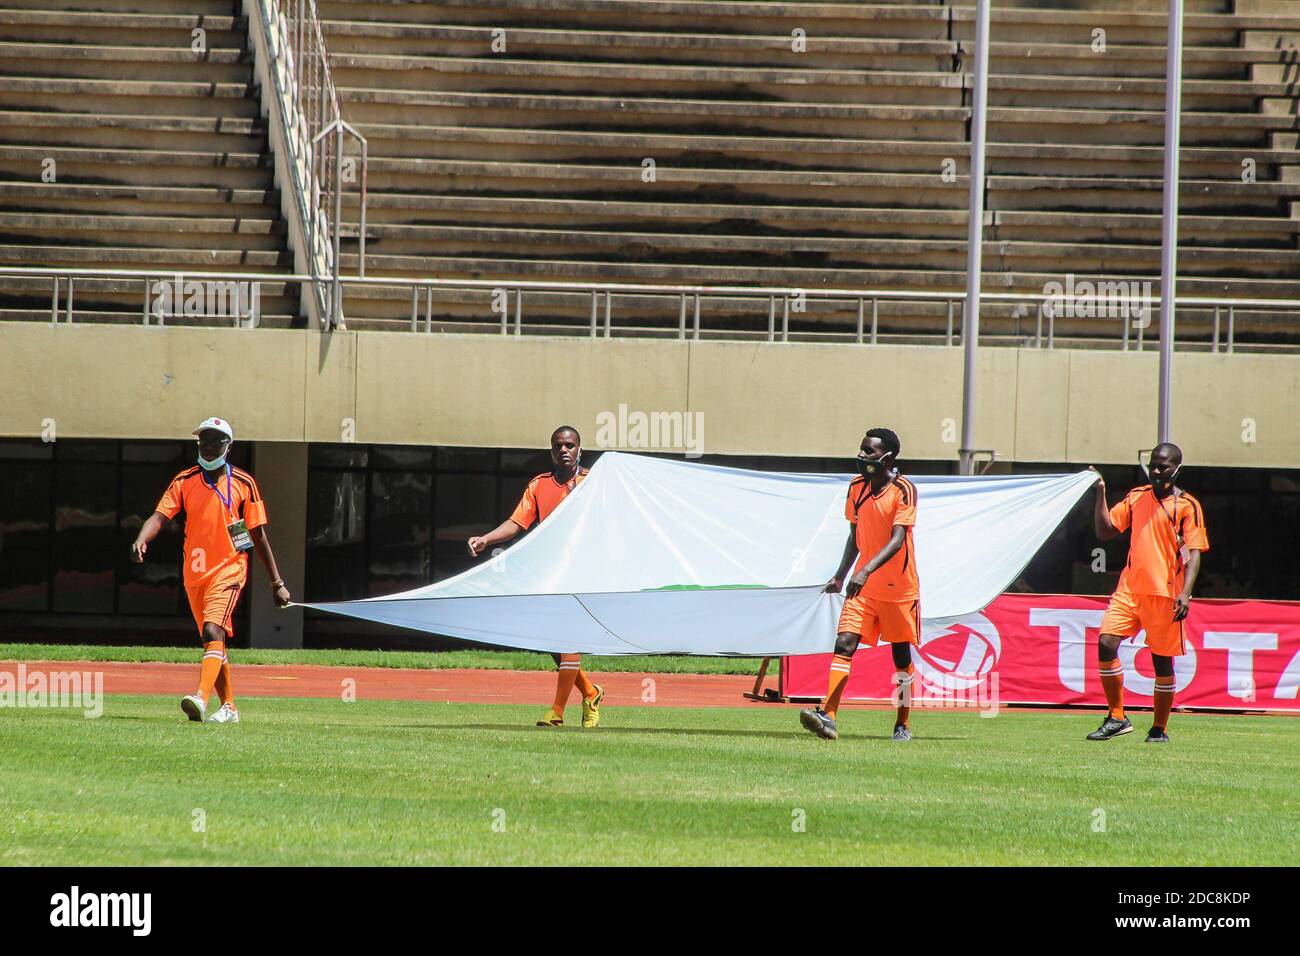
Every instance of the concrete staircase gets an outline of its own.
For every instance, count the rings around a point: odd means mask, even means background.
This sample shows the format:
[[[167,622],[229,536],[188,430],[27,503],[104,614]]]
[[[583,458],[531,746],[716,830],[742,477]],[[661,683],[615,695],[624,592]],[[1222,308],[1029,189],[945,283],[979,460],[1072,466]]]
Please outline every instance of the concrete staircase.
[[[237,0],[31,0],[0,0],[0,266],[63,266],[157,270],[164,276],[186,271],[291,272],[292,267],[246,43],[246,25]],[[141,322],[143,290],[140,281],[78,280],[75,295],[75,321]],[[0,319],[49,319],[51,282],[0,278]],[[262,325],[295,325],[297,290],[274,282],[261,287]],[[167,324],[212,324],[210,319],[174,317]],[[192,48],[201,36],[203,50]]]
[[[973,6],[910,2],[863,4],[703,0],[457,0],[318,0],[344,111],[371,143],[368,272],[373,275],[575,280],[957,290],[964,285],[967,136],[973,51]],[[998,2],[992,14],[985,289],[1040,293],[1053,278],[1158,278],[1163,125],[1165,10],[1164,0],[1080,0],[1067,10]],[[1180,294],[1300,297],[1296,91],[1300,18],[1289,5],[1192,0],[1186,17]],[[500,328],[486,292],[435,294],[434,328]],[[349,327],[410,322],[410,295],[396,291],[348,295]],[[944,327],[946,310],[938,306],[881,304],[881,330],[900,340]],[[618,301],[616,324],[675,334],[676,302],[631,298]],[[530,297],[526,322],[585,328],[589,298]],[[766,334],[766,306],[712,303],[704,327]],[[853,309],[813,303],[792,327],[806,337],[853,332]],[[1270,315],[1237,314],[1239,341],[1300,342],[1293,324]],[[988,307],[983,331],[992,339],[1019,343],[1034,325],[1026,308]],[[1088,344],[1118,344],[1121,324],[1080,320],[1058,324],[1058,334]],[[1208,337],[1210,313],[1182,315],[1181,336]],[[1244,159],[1253,160],[1255,182],[1242,182]],[[1105,30],[1105,53],[1094,48],[1098,28]]]

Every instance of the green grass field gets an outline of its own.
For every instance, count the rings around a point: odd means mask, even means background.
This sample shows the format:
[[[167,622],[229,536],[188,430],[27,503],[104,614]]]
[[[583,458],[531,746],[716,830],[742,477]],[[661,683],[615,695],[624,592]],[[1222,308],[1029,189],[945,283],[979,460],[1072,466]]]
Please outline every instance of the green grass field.
[[[756,707],[731,709],[609,708],[597,731],[534,729],[537,707],[243,698],[240,726],[190,724],[181,718],[174,697],[108,697],[103,717],[88,721],[77,710],[0,709],[0,864],[242,864],[849,864],[1292,865],[1300,818],[1300,723],[1292,719],[1174,715],[1171,746],[1145,746],[1141,732],[1101,745],[1081,739],[1096,723],[1095,714],[1010,713],[991,719],[949,712],[917,712],[912,744],[889,742],[890,714],[850,708],[841,714],[841,741],[823,742],[800,731],[793,709]]]
[[[310,665],[434,669],[482,668],[496,670],[555,670],[551,655],[526,651],[502,651],[471,649],[430,652],[331,649],[309,650],[231,649],[234,664]],[[199,660],[199,646],[186,647],[116,646],[17,643],[0,643],[0,661],[27,661],[168,662],[193,664]],[[589,655],[584,658],[586,668],[599,672],[630,672],[755,675],[761,658],[734,657],[654,656],[621,656],[605,657]]]

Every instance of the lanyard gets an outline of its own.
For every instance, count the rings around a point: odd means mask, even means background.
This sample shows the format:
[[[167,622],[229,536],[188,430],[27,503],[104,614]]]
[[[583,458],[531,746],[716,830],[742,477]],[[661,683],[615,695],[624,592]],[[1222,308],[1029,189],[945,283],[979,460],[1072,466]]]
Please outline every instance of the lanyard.
[[[1171,493],[1174,503],[1174,511],[1173,516],[1165,507],[1163,502],[1160,498],[1156,498],[1157,503],[1168,520],[1180,543],[1182,538],[1178,523],[1176,519],[1178,503],[1178,493],[1175,491]],[[1152,492],[1154,498],[1154,489]]]
[[[206,474],[203,477],[204,484],[208,486],[218,497],[222,502],[229,515],[233,496],[231,488],[230,466],[226,463],[225,467],[226,485],[227,483],[226,495],[222,496],[219,487],[219,480],[212,483],[208,482]]]

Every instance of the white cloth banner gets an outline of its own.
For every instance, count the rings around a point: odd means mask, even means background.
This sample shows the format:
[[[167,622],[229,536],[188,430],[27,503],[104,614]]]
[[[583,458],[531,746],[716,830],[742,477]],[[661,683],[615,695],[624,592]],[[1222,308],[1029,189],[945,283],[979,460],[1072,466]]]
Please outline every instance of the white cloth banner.
[[[838,566],[849,529],[843,510],[849,476],[757,472],[607,451],[585,480],[549,517],[515,545],[462,574],[428,586],[379,598],[306,606],[354,617],[488,644],[549,652],[604,654],[780,655],[825,652],[831,648],[843,597],[820,591]],[[1096,477],[1087,471],[1076,474],[978,477],[909,476],[918,488],[918,522],[914,533],[924,622],[938,625],[983,608],[1011,583]]]

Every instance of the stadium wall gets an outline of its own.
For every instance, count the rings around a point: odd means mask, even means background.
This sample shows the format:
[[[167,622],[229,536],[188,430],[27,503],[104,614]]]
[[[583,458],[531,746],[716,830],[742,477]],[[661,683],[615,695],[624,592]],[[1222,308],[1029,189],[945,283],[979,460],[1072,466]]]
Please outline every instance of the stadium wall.
[[[176,329],[8,324],[0,332],[0,380],[7,384],[0,414],[0,436],[127,438],[181,438],[206,416],[218,413],[235,422],[240,439],[279,442],[359,442],[487,447],[533,447],[561,420],[583,429],[593,450],[597,417],[625,405],[632,411],[702,413],[704,453],[839,456],[856,444],[867,424],[888,423],[903,435],[909,458],[956,460],[961,417],[962,359],[960,348],[588,339],[367,332],[322,334],[297,330]],[[1133,464],[1138,450],[1155,443],[1157,353],[981,348],[978,443],[1008,461]],[[1300,356],[1186,352],[1175,359],[1173,436],[1198,465],[1291,468],[1300,463]]]

